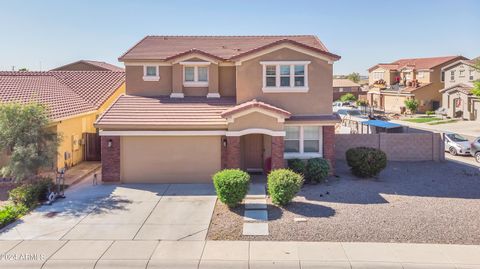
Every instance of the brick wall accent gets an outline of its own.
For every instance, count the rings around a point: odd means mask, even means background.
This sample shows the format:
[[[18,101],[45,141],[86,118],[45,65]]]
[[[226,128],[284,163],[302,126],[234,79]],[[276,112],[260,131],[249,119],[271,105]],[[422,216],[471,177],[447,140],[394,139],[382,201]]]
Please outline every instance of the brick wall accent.
[[[378,148],[385,152],[388,160],[393,161],[441,161],[445,159],[445,154],[443,148],[442,136],[437,133],[392,133],[388,134],[384,133],[378,134],[335,134],[335,154],[337,159],[345,159],[345,153],[349,148],[364,146]]]
[[[275,169],[284,168],[285,166],[284,153],[284,137],[278,136],[272,136],[271,141],[271,162],[272,170]]]
[[[323,126],[323,157],[330,162],[331,169],[330,173],[333,174],[335,173],[335,127],[333,126]]]
[[[240,137],[238,136],[227,136],[226,158],[226,168],[241,168],[241,154],[240,141]]]
[[[102,136],[101,139],[102,178],[102,181],[109,182],[115,182],[120,181],[120,137],[116,136]],[[112,142],[112,147],[108,148],[108,142],[110,139]]]

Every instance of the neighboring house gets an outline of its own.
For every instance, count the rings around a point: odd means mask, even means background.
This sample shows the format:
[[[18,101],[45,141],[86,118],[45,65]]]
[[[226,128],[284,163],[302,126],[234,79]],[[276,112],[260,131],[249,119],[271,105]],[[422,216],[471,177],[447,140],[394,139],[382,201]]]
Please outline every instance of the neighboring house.
[[[358,99],[359,96],[362,92],[360,84],[358,84],[348,79],[333,79],[333,101],[334,101],[338,100],[341,96],[347,93],[351,93],[352,94]]]
[[[210,182],[212,174],[223,168],[239,168],[252,172],[267,172],[271,169],[284,167],[286,158],[300,158],[325,157],[334,165],[334,126],[340,119],[331,111],[333,63],[341,57],[328,51],[316,36],[301,36],[147,36],[120,57],[126,68],[126,95],[120,97],[96,122],[102,138],[102,180],[128,182]]]
[[[370,105],[384,110],[391,113],[401,113],[405,111],[404,101],[409,98],[413,98],[419,101],[419,105],[418,112],[424,112],[430,110],[435,110],[440,107],[442,98],[439,90],[444,89],[444,83],[442,77],[442,68],[456,61],[466,59],[465,57],[459,56],[447,56],[445,57],[419,58],[405,59],[398,60],[392,63],[381,63],[374,66],[369,69],[369,85],[370,89],[367,95],[367,99]]]
[[[47,106],[52,123],[51,128],[63,137],[58,150],[57,165],[58,169],[75,165],[82,161],[100,161],[100,140],[96,129],[93,124],[99,115],[116,99],[125,92],[125,73],[116,71],[51,71],[41,72],[19,71],[5,72],[0,72],[0,102],[18,102],[22,103],[37,102]]]
[[[442,68],[444,75],[445,88],[439,91],[442,95],[442,106],[446,111],[448,117],[455,118],[461,118],[469,120],[480,120],[478,113],[480,110],[480,97],[473,95],[471,92],[474,86],[474,81],[480,80],[480,72],[475,65],[479,59],[478,58],[473,60],[460,60]]]
[[[123,68],[104,62],[99,61],[87,60],[80,60],[75,62],[67,64],[63,66],[58,67],[51,70],[49,71],[106,71],[123,72],[124,70]]]

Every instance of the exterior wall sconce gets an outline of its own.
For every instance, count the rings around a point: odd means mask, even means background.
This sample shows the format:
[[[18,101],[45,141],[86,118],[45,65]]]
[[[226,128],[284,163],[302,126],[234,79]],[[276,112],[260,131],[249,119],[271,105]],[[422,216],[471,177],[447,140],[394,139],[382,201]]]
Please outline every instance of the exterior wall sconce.
[[[112,139],[109,139],[108,142],[107,146],[109,147],[107,148],[111,148],[112,146]]]
[[[227,140],[225,137],[222,141],[224,147],[228,146],[227,145]]]

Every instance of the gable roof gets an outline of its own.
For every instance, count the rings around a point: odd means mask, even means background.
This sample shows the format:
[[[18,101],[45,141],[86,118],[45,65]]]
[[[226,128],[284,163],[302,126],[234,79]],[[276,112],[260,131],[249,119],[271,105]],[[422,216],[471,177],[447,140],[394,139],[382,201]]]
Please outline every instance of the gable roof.
[[[233,115],[240,112],[248,110],[254,108],[258,108],[266,110],[282,116],[286,118],[290,117],[291,113],[287,111],[282,109],[263,102],[253,99],[253,100],[240,104],[225,111],[220,115],[225,118]]]
[[[124,69],[120,67],[104,62],[100,61],[86,60],[81,60],[71,63],[55,68],[49,71],[71,71],[66,69],[74,65],[81,64],[85,64],[91,66],[94,70],[90,69],[86,70],[81,70],[84,71],[95,71],[93,70],[100,71],[120,71],[118,72],[124,71]]]
[[[435,67],[450,61],[455,60],[469,60],[462,56],[444,56],[442,57],[416,58],[400,59],[391,63],[380,63],[368,69],[369,73],[370,72],[379,67],[388,70],[399,70],[405,67],[408,67],[416,69],[431,69]]]
[[[349,79],[333,79],[333,87],[360,87],[360,84],[354,82]]]
[[[445,88],[439,91],[439,92],[443,93],[446,92],[457,91],[463,93],[467,95],[472,95],[472,92],[471,92],[474,86],[472,84],[458,83],[460,84],[456,84],[447,88]]]
[[[41,103],[47,106],[49,110],[49,116],[54,120],[72,116],[92,111],[99,108],[125,81],[125,72],[97,71],[48,71],[44,72],[14,71],[2,71],[0,74],[0,102],[18,102],[22,103],[33,102]]]
[[[283,36],[147,36],[118,58],[120,61],[131,60],[169,60],[178,56],[185,55],[192,52],[196,52],[202,54],[222,60],[232,60],[263,49],[283,43],[287,43],[299,46],[315,51],[335,60],[339,60],[340,56],[330,53],[321,41],[315,35],[287,35]]]

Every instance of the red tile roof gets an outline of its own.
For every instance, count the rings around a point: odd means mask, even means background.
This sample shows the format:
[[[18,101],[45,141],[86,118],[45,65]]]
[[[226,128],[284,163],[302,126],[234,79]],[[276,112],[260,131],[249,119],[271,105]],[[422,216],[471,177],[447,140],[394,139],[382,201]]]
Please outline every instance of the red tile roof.
[[[336,60],[340,58],[340,56],[330,53],[324,45],[316,36],[310,35],[287,35],[283,36],[147,36],[136,44],[119,58],[120,61],[129,60],[167,60],[192,52],[197,52],[212,57],[224,60],[229,60],[284,42],[292,43],[321,53]]]
[[[97,71],[54,71],[40,72],[18,71],[15,72],[7,71],[5,72],[0,72],[0,102],[38,102],[46,105],[49,109],[50,117],[54,120],[79,114],[92,111],[101,106],[125,81],[125,72]]]
[[[82,63],[90,65],[95,67],[99,69],[99,71],[116,71],[123,72],[124,70],[123,68],[104,62],[100,61],[86,60],[81,60],[71,63],[55,68],[49,71],[65,71],[67,70],[63,70],[63,68],[80,63]],[[87,71],[89,70],[84,70]]]
[[[254,100],[249,101],[238,105],[227,110],[222,113],[221,116],[225,118],[234,114],[253,108],[259,108],[267,110],[283,116],[287,118],[290,117],[291,113],[287,111],[277,107],[268,104],[263,102],[258,101],[254,99]]]
[[[188,126],[203,125],[226,125],[226,120],[221,117],[221,113],[235,105],[235,99],[226,97],[218,98],[194,97],[177,98],[161,97],[146,97],[123,95],[97,120],[96,125],[100,127],[123,126],[136,126],[146,128],[152,128],[157,126],[174,125],[183,125]]]
[[[404,67],[409,67],[417,69],[431,69],[437,66],[453,60],[457,60],[468,59],[462,56],[445,56],[443,57],[417,58],[403,59],[398,60],[391,63],[380,63],[368,69],[369,72],[378,67],[381,67],[388,70],[398,70]]]

